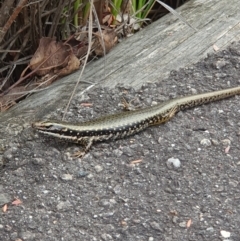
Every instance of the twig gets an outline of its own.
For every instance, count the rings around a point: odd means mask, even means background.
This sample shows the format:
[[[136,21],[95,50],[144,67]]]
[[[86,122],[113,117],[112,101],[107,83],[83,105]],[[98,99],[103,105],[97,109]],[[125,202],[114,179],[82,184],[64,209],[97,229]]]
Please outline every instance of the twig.
[[[63,115],[62,120],[64,120],[66,114],[72,99],[80,82],[82,75],[85,69],[90,52],[91,48],[92,36],[92,27],[93,21],[92,10],[93,6],[94,8],[92,0],[90,0],[91,8],[90,12],[89,13],[89,22],[88,29],[89,27],[88,42],[88,48],[86,56],[83,67],[82,68],[81,72],[76,83],[66,107]]]
[[[20,12],[24,6],[26,4],[27,0],[20,0],[18,5],[14,10],[12,14],[8,20],[5,24],[3,28],[1,29],[0,34],[0,43],[1,43],[6,33],[12,24],[13,22],[17,17]]]

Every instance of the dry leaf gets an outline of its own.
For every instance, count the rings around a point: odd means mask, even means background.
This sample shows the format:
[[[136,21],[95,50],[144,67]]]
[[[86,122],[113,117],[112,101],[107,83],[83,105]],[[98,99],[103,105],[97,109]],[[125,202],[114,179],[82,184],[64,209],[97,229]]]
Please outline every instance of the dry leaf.
[[[114,18],[112,14],[108,14],[104,17],[103,17],[102,21],[104,25],[106,22],[108,27],[112,22],[113,22]]]
[[[123,220],[121,222],[122,227],[123,226],[127,226],[127,222]]]
[[[84,107],[89,107],[93,106],[93,103],[81,103],[80,105]]]
[[[37,75],[42,76],[51,73],[58,73],[58,71],[60,76],[65,75],[70,73],[78,68],[80,64],[79,60],[73,55],[71,46],[67,44],[63,44],[62,42],[56,42],[56,40],[51,38],[48,38],[44,37],[46,38],[41,38],[38,49],[37,49],[30,62],[30,63],[29,67],[33,70],[34,70],[40,66],[40,68],[36,71]]]
[[[171,210],[170,213],[171,215],[176,216],[178,215],[178,212],[175,210]]]
[[[15,206],[22,204],[22,201],[20,199],[16,198],[12,203],[12,205],[17,205]]]
[[[81,58],[85,56],[87,54],[88,46],[83,46],[78,48],[77,48],[75,52],[74,50],[74,54],[77,56],[75,57]]]
[[[67,66],[63,67],[61,70],[57,71],[58,76],[63,76],[71,73],[77,70],[78,68],[79,70],[80,62],[77,57],[73,54],[71,54],[68,58],[68,62]]]
[[[101,33],[99,32],[96,33],[97,38],[96,39],[93,45],[94,50],[96,55],[99,56],[103,56],[104,54],[104,49],[102,43],[102,38],[104,43],[105,48],[105,52],[108,53],[113,47],[116,43],[117,41],[117,37],[116,33],[112,30],[103,30],[102,32],[102,36],[101,38]]]
[[[227,146],[225,149],[225,152],[226,154],[229,153],[230,147],[231,146]]]
[[[73,53],[77,58],[81,58],[85,56],[87,54],[88,46],[88,36],[86,32],[78,32],[74,34],[74,38],[69,41],[68,42],[69,45],[71,45]]]
[[[219,51],[219,47],[218,46],[214,44],[213,47],[214,51],[217,51],[215,52]]]
[[[189,219],[186,225],[187,229],[188,228],[192,225],[192,220],[190,219]]]
[[[142,161],[142,159],[137,159],[139,160],[135,160],[130,163],[132,165],[139,163],[143,162]]]
[[[6,204],[2,207],[2,211],[5,213],[6,212],[8,208],[7,204]]]

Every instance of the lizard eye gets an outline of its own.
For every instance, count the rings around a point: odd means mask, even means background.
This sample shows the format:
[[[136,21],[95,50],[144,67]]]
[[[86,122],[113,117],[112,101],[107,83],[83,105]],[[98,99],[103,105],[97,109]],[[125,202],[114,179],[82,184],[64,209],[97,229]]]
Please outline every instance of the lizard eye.
[[[55,131],[64,131],[64,129],[61,125],[49,123],[47,127],[48,130]]]

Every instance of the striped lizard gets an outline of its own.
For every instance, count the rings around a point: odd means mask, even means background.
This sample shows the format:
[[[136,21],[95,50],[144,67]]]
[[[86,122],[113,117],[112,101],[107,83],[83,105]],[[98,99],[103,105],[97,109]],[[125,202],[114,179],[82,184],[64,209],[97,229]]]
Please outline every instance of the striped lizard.
[[[114,139],[112,140],[123,138],[132,135],[141,131],[152,125],[157,125],[168,121],[179,111],[198,106],[240,94],[240,87],[231,88],[217,91],[176,98],[150,107],[109,115],[103,116],[99,118],[76,124],[58,121],[45,120],[36,122],[31,126],[41,133],[45,134],[83,145],[85,147],[83,152],[79,152],[77,156],[83,156],[90,148],[93,142]]]

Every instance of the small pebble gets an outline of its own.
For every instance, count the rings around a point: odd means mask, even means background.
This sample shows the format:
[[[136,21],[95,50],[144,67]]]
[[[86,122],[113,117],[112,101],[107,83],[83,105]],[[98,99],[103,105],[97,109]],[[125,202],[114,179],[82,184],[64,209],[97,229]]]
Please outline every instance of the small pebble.
[[[57,205],[57,207],[56,205],[57,210],[67,210],[73,205],[68,201],[60,201]]]
[[[177,216],[173,216],[172,222],[174,223],[178,223],[177,222],[179,218]]]
[[[201,145],[206,146],[211,146],[211,141],[210,140],[205,138],[206,139],[202,139],[200,142]]]
[[[217,69],[220,69],[224,67],[227,63],[228,62],[222,59],[219,60],[214,63],[213,62],[213,66]]]
[[[88,172],[81,170],[78,172],[78,177],[82,178],[83,177],[87,176],[88,174]]]
[[[115,194],[117,194],[121,193],[121,186],[120,185],[116,185],[113,189]]]
[[[162,231],[162,230],[159,223],[158,223],[154,221],[150,223],[151,227],[156,230],[161,231]]]
[[[231,141],[228,139],[225,139],[221,140],[221,143],[225,146],[230,146],[231,145]]]
[[[99,173],[103,170],[103,167],[101,165],[97,165],[94,167],[96,172]]]
[[[193,95],[197,94],[197,90],[195,88],[191,88],[190,90],[192,94]]]
[[[73,179],[73,176],[70,174],[63,174],[61,177],[62,180],[68,181]]]
[[[174,157],[170,158],[167,160],[167,165],[170,169],[171,166],[175,166],[173,167],[178,168],[181,166],[181,163],[179,159],[177,158],[172,158]]]
[[[220,232],[222,237],[227,238],[229,238],[231,235],[231,233],[227,231],[221,230]]]
[[[180,227],[185,228],[186,226],[186,222],[184,221],[185,222],[180,222],[179,225]]]
[[[113,152],[113,154],[117,156],[118,157],[119,157],[124,153],[119,149],[115,149]]]
[[[109,240],[113,240],[112,236],[108,234],[104,233],[101,235],[102,240],[106,241]]]
[[[215,231],[214,230],[214,228],[212,227],[208,227],[206,230],[206,231],[211,232]]]
[[[46,162],[45,159],[41,158],[34,158],[32,161],[33,164],[36,165],[42,166],[45,165]]]
[[[88,179],[92,179],[93,178],[93,174],[89,173],[87,176]]]
[[[219,142],[215,139],[210,140],[212,141],[212,144],[216,146],[219,145]]]

